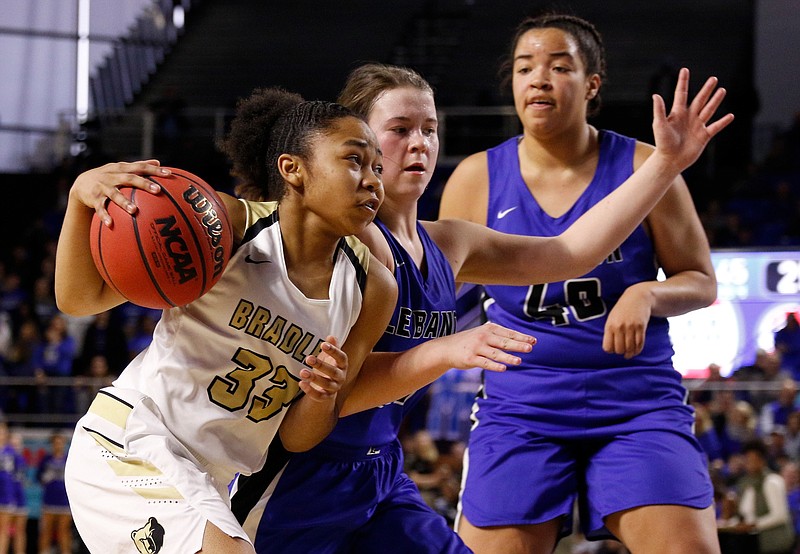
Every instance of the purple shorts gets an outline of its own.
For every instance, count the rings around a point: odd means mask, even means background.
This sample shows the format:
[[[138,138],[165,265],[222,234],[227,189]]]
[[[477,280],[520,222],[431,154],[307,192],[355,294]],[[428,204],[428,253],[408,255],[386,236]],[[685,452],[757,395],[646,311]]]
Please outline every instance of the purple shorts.
[[[679,394],[658,396],[659,408],[649,410],[631,409],[632,403],[609,401],[596,410],[576,396],[583,395],[585,401],[586,382],[572,388],[573,399],[562,398],[560,405],[552,397],[547,409],[532,410],[510,405],[508,400],[479,398],[477,415],[478,424],[472,430],[466,457],[460,513],[475,526],[519,525],[543,523],[564,516],[565,534],[570,532],[574,503],[578,500],[581,528],[587,537],[597,539],[614,537],[604,526],[604,518],[617,512],[645,505],[668,504],[704,509],[712,504],[713,492],[704,453],[693,433],[693,410],[682,402]],[[590,381],[596,377],[573,375],[555,379],[570,379],[574,384],[581,379]],[[542,387],[554,397],[553,388]]]
[[[258,527],[254,543],[257,554],[266,554],[271,552],[328,554],[349,552],[391,554],[467,554],[471,552],[449,526],[444,518],[427,506],[415,484],[402,470],[403,459],[398,441],[378,448],[354,447],[337,449],[325,442],[312,451],[293,455],[269,497]]]

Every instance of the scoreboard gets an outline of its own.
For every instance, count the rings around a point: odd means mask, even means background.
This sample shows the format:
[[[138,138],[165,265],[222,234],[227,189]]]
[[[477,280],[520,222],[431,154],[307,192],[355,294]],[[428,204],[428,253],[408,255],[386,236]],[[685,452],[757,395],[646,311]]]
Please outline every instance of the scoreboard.
[[[800,313],[800,250],[735,250],[721,249],[712,251],[711,256],[718,284],[718,299],[712,306],[670,318],[670,335],[675,351],[673,361],[677,370],[686,378],[701,378],[707,375],[706,367],[712,363],[720,364],[722,375],[727,376],[739,366],[751,364],[759,347],[769,351],[774,350],[774,333],[784,326],[787,312]]]

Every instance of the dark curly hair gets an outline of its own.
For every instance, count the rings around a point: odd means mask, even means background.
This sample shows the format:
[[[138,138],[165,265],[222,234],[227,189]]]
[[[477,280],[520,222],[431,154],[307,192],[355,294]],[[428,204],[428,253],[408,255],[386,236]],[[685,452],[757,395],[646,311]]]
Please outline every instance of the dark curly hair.
[[[601,35],[593,24],[577,16],[555,13],[550,13],[534,17],[528,17],[518,24],[510,44],[510,48],[498,72],[501,78],[501,86],[506,90],[510,85],[513,74],[514,54],[520,39],[524,34],[533,29],[558,28],[573,37],[577,42],[580,55],[584,64],[587,75],[599,74],[602,83],[606,78],[606,57],[604,44]],[[588,102],[587,115],[591,116],[596,114],[599,110],[601,105],[600,91]]]
[[[314,137],[329,130],[336,121],[344,117],[358,117],[350,110],[336,103],[320,101],[305,101],[300,95],[278,87],[255,89],[251,95],[237,102],[235,115],[226,137],[218,142],[218,147],[232,162],[232,174],[238,181],[235,191],[237,195],[250,200],[280,200],[286,192],[286,185],[277,167],[277,159],[282,153],[296,155],[307,161],[311,158],[311,142]]]

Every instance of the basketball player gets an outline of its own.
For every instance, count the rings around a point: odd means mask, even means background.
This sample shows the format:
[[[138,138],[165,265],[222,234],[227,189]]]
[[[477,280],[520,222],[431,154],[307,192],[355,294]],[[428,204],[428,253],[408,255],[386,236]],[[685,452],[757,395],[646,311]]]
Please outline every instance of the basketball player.
[[[383,198],[380,153],[373,133],[362,120],[338,104],[308,101],[280,89],[260,89],[241,102],[224,145],[237,177],[278,197],[274,203],[243,202],[224,196],[238,246],[223,276],[208,293],[188,305],[164,311],[150,346],[131,363],[111,387],[102,390],[77,426],[67,461],[67,489],[77,527],[90,552],[239,553],[254,551],[230,509],[227,486],[237,472],[247,473],[261,469],[275,435],[280,432],[284,446],[294,451],[309,448],[328,433],[336,419],[348,363],[358,367],[389,321],[397,290],[391,275],[356,239],[342,238],[359,232],[372,220]],[[79,175],[72,188],[57,251],[56,292],[60,309],[75,316],[104,311],[126,300],[105,284],[94,266],[87,243],[92,213],[111,223],[104,205],[110,199],[134,214],[135,210],[116,189],[122,185],[158,192],[145,176],[167,173],[152,162],[110,164]],[[341,344],[347,358],[341,366],[319,361],[331,344]]]
[[[594,266],[630,233],[681,171],[695,160],[709,139],[731,121],[729,116],[708,127],[704,126],[723,98],[722,90],[712,96],[714,81],[709,81],[690,108],[685,109],[688,75],[684,73],[679,88],[680,96],[667,121],[661,100],[655,102],[655,124],[659,153],[608,200],[559,237],[537,238],[507,235],[464,221],[417,222],[417,202],[432,177],[438,154],[437,124],[433,90],[421,76],[409,69],[370,63],[353,70],[338,101],[365,115],[383,149],[386,198],[374,223],[360,235],[377,257],[393,271],[399,287],[399,297],[391,323],[363,367],[352,393],[346,398],[343,414],[366,409],[380,397],[387,405],[341,418],[332,432],[318,447],[292,456],[286,467],[239,480],[233,499],[234,511],[242,518],[259,554],[312,552],[319,553],[449,553],[470,551],[441,518],[426,505],[414,484],[403,471],[403,459],[397,435],[404,416],[425,392],[425,386],[448,368],[400,373],[385,351],[416,351],[421,361],[426,348],[456,338],[454,327],[432,324],[456,317],[455,280],[486,283],[509,282],[517,284],[560,276],[576,276]],[[419,333],[408,332],[410,317],[418,322]],[[371,387],[359,389],[368,379]]]
[[[675,172],[671,176],[672,185],[646,218],[603,263],[578,278],[544,284],[531,281],[513,286],[486,286],[485,310],[489,320],[534,334],[539,344],[520,367],[502,376],[487,372],[473,412],[475,418],[466,455],[458,532],[475,553],[552,553],[561,532],[569,533],[574,500],[580,499],[581,523],[589,539],[618,538],[633,552],[655,554],[668,552],[719,553],[712,502],[712,489],[703,452],[692,432],[693,417],[679,373],[673,369],[667,318],[709,305],[716,298],[716,284],[707,241],[684,180]],[[523,133],[492,149],[472,155],[460,163],[445,186],[439,217],[459,217],[503,232],[555,237],[585,213],[601,206],[660,155],[659,116],[654,124],[657,148],[588,124],[587,118],[598,106],[606,65],[601,37],[592,24],[574,16],[554,14],[523,20],[514,35],[506,65]],[[680,74],[673,110],[665,122],[686,116],[707,123],[713,114],[699,99],[708,97],[708,85],[685,111],[688,77],[685,68]],[[731,120],[730,114],[708,127],[700,126],[679,141],[697,139],[696,132],[712,134]],[[660,266],[666,275],[664,282],[655,279]]]

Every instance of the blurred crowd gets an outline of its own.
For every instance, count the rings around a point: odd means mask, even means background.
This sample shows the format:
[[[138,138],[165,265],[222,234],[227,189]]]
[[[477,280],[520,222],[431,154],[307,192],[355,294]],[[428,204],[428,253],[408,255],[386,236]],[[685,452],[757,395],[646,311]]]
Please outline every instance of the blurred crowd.
[[[758,541],[780,531],[788,545],[780,552],[794,552],[795,537],[800,533],[800,404],[798,400],[798,381],[800,370],[796,357],[783,355],[781,345],[773,351],[758,350],[752,363],[738,368],[728,377],[721,377],[719,365],[710,364],[708,380],[691,391],[690,400],[696,414],[695,433],[707,457],[715,493],[715,503],[723,553],[753,552],[753,545],[747,546],[747,539]],[[794,313],[787,316],[788,325],[775,335],[782,335],[791,327],[795,337],[800,333]]]

